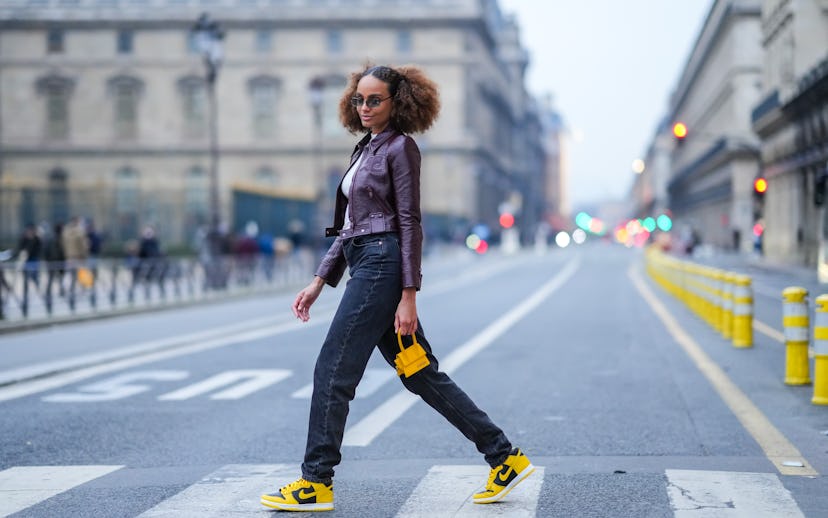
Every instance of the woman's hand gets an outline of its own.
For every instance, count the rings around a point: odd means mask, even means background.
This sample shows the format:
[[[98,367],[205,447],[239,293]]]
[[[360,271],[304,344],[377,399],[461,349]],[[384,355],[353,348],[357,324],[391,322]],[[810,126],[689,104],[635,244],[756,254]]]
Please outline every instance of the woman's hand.
[[[295,300],[292,305],[293,314],[304,322],[307,322],[310,318],[309,311],[310,307],[319,296],[324,286],[324,280],[316,275],[311,283],[298,293]]]
[[[395,331],[403,335],[413,335],[417,329],[416,289],[412,287],[403,289],[402,297],[395,314]]]

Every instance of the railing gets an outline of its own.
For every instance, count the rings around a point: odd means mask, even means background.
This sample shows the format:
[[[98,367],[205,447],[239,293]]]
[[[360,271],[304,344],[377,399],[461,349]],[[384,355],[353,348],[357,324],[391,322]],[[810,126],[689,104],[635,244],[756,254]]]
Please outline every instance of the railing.
[[[0,262],[0,327],[15,322],[58,318],[142,308],[215,298],[237,293],[266,291],[306,282],[310,277],[315,260],[310,251],[299,251],[283,257],[258,256],[247,258],[225,256],[209,262],[200,261],[194,258],[126,259],[99,259],[80,262],[44,262],[30,263]]]

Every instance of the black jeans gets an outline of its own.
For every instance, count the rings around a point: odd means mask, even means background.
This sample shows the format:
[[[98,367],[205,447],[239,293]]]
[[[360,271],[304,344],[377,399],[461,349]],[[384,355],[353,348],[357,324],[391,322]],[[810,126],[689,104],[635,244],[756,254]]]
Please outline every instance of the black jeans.
[[[329,483],[334,474],[334,468],[341,460],[340,450],[350,403],[374,348],[378,347],[392,369],[399,348],[393,324],[396,309],[401,298],[401,257],[398,235],[393,233],[354,237],[343,244],[351,276],[318,357],[314,373],[314,387],[311,403],[307,444],[302,470],[303,478],[312,482]],[[438,364],[423,333],[422,326],[418,325],[417,339],[426,351],[431,364],[409,378],[401,376],[401,380],[407,389],[420,397],[449,421],[483,453],[486,461],[492,468],[503,462],[511,451],[511,444],[505,435],[446,374],[438,370]]]

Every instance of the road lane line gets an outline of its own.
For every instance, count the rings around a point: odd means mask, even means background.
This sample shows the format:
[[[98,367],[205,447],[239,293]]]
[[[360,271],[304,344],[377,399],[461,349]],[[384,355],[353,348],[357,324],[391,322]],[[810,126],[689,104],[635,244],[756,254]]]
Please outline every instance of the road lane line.
[[[139,515],[139,518],[225,518],[231,516],[247,516],[259,514],[270,515],[260,503],[260,494],[267,492],[272,492],[294,480],[299,473],[296,465],[275,464],[277,465],[227,465],[210,474],[181,492]]]
[[[568,262],[561,271],[524,301],[456,349],[440,362],[444,373],[450,374],[487,347],[516,323],[537,307],[547,298],[564,284],[577,270],[580,260],[576,257]],[[367,446],[381,433],[420,399],[406,390],[402,390],[375,409],[360,421],[346,430],[343,440],[343,446]]]
[[[75,487],[115,471],[124,467],[120,465],[87,465],[85,466],[23,466],[13,467],[0,472],[0,517],[4,517],[30,507]]]
[[[544,467],[536,467],[535,472],[517,486],[502,501],[489,505],[480,505],[472,502],[472,495],[482,488],[489,473],[489,466],[459,465],[437,465],[431,467],[403,505],[395,518],[419,518],[427,516],[466,518],[476,518],[485,517],[534,518],[544,477]]]
[[[665,470],[668,481],[668,494],[675,518],[769,517],[780,518],[806,518],[789,492],[782,484],[776,475],[767,473],[755,473],[681,470]]]
[[[676,341],[708,380],[721,398],[764,452],[766,457],[771,461],[780,473],[787,475],[812,476],[818,474],[798,450],[770,421],[748,397],[704,351],[680,325],[643,281],[638,272],[631,267],[627,274],[636,288]],[[786,462],[801,463],[802,467],[785,466]]]
[[[783,333],[764,323],[754,318],[753,321],[753,328],[758,331],[772,339],[784,344],[785,341]]]

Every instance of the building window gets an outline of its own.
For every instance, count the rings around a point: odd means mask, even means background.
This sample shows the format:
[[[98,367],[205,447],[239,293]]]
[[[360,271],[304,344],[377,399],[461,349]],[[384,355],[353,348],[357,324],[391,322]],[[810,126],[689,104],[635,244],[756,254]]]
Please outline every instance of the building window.
[[[191,76],[179,81],[179,87],[182,97],[183,127],[185,137],[192,138],[200,138],[205,136],[207,131],[207,98],[206,85],[204,79],[199,77]]]
[[[322,118],[323,135],[331,137],[344,136],[346,133],[339,119],[339,103],[342,92],[346,84],[346,78],[339,76],[326,76],[323,91]]]
[[[47,52],[51,54],[64,52],[64,30],[57,28],[50,28],[47,32]]]
[[[62,169],[55,169],[49,172],[48,187],[48,191],[50,218],[52,222],[58,223],[68,221],[69,217],[68,173]]]
[[[256,31],[255,38],[255,50],[260,53],[269,53],[272,49],[272,31],[267,29],[260,29]]]
[[[132,30],[119,30],[117,34],[117,54],[132,54],[133,52],[134,34]]]
[[[259,76],[250,80],[248,84],[251,97],[252,108],[253,128],[254,136],[258,138],[264,138],[271,137],[275,134],[276,126],[276,107],[280,85],[278,79],[267,76]]]
[[[143,84],[140,80],[127,76],[119,76],[109,80],[109,88],[113,98],[114,104],[114,133],[117,138],[123,140],[136,139],[138,131],[137,129],[138,123],[138,101],[143,88]]]
[[[139,175],[137,171],[129,167],[124,167],[116,171],[115,180],[115,202],[116,222],[118,234],[121,239],[128,239],[136,237],[138,233],[140,199],[139,180]]]
[[[341,54],[343,51],[343,38],[342,31],[338,29],[332,29],[327,31],[327,49],[328,53],[333,54]]]
[[[59,76],[48,76],[37,81],[36,86],[37,92],[45,98],[45,137],[52,140],[66,140],[69,136],[69,100],[75,83],[67,78]]]
[[[272,168],[268,166],[260,166],[256,171],[255,178],[257,186],[258,185],[266,187],[276,187],[278,179],[276,172]]]
[[[208,176],[205,170],[199,166],[193,166],[186,173],[184,198],[186,225],[186,232],[193,235],[197,229],[208,222],[209,196],[209,185]]]
[[[409,54],[412,49],[412,36],[410,30],[401,30],[397,32],[397,51],[400,53]]]

